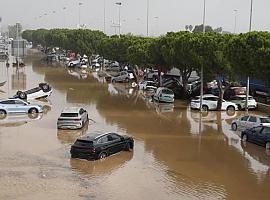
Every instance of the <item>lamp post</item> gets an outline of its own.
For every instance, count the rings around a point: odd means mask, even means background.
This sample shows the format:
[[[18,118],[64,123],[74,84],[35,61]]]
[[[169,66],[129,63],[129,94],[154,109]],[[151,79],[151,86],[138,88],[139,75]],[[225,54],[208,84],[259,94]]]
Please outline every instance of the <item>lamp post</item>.
[[[250,83],[249,85],[250,81],[250,77],[248,75],[247,79],[246,94],[246,103],[245,108],[246,106],[246,111],[248,111],[248,102]],[[253,31],[252,30],[252,25],[253,9],[253,0],[251,0],[250,11],[250,19],[249,28],[249,32]]]
[[[64,23],[64,28],[68,28],[66,26],[66,21],[65,10],[68,8],[64,7],[63,8],[63,17],[64,21],[63,19]]]
[[[157,16],[153,18],[156,20],[156,36],[158,36],[158,23],[159,17]]]
[[[147,28],[146,26],[147,32],[147,36],[149,36],[149,0],[147,0]]]
[[[82,1],[81,3],[80,1],[78,5],[79,5],[79,9],[78,7],[79,11],[79,14],[78,12],[79,17],[79,21],[78,28],[82,27],[81,26],[81,14],[80,16],[81,5],[83,5]]]
[[[203,64],[202,62],[201,69],[201,81],[200,96],[200,110],[202,113],[202,108],[203,92],[203,78],[204,80],[203,73]],[[205,32],[205,23],[206,7],[206,0],[204,0],[203,11],[203,35]]]
[[[119,9],[119,11],[118,16],[119,14],[118,18],[119,17],[118,21],[119,29],[119,38],[121,34],[121,7],[122,3],[120,2],[116,2],[115,4],[117,5]]]
[[[236,8],[234,11],[235,15],[234,28],[234,34],[236,34],[237,20],[237,14],[238,10]]]

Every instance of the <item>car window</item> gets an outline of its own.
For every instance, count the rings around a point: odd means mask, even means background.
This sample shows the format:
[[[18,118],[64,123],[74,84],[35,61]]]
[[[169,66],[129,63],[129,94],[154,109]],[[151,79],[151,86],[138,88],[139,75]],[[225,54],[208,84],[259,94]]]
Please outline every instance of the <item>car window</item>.
[[[7,101],[2,101],[1,104],[15,104],[15,101],[13,100],[5,100]]]
[[[21,101],[16,100],[15,103],[16,104],[25,105],[25,103]]]
[[[249,116],[245,116],[241,118],[241,121],[247,121],[247,120]]]
[[[270,123],[270,118],[260,118],[262,124],[263,123]]]
[[[249,120],[247,121],[252,122],[257,122],[257,118],[253,116],[250,116]]]
[[[266,127],[265,126],[261,132],[261,134],[270,134],[270,128]]]
[[[104,136],[98,140],[99,145],[100,144],[107,143],[109,141],[107,136]]]
[[[253,128],[253,131],[257,132],[255,133],[260,133],[262,129],[262,127],[261,126]]]
[[[111,134],[110,136],[112,137],[112,140],[121,140],[120,136],[119,136],[115,134]]]

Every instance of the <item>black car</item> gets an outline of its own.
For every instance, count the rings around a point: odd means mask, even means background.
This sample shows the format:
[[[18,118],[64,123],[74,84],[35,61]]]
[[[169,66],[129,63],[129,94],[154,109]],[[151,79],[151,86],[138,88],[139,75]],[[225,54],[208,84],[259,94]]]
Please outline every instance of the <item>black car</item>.
[[[70,153],[72,158],[79,158],[83,159],[92,160],[103,159],[108,156],[124,150],[128,151],[132,150],[134,146],[134,142],[132,138],[128,136],[124,135],[120,135],[115,133],[104,133],[106,134],[98,133],[92,133],[84,136],[76,140],[76,141],[71,147]]]
[[[270,127],[266,126],[260,126],[256,127],[253,128],[249,129],[248,129],[242,132],[241,135],[242,141],[247,141],[255,143],[264,146],[268,151],[270,148]]]

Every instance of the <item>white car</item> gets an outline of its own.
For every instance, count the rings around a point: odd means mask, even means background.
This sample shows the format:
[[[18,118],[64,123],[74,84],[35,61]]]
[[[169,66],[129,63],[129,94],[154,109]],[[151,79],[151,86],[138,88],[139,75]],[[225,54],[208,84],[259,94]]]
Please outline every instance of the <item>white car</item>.
[[[81,63],[80,59],[76,60],[68,61],[70,62],[66,65],[69,67],[74,67],[82,65],[81,64]]]
[[[30,100],[42,98],[45,98],[51,95],[52,91],[52,88],[46,83],[40,83],[38,87],[25,91],[18,91],[14,97],[12,98],[17,98],[25,100],[25,99]]]
[[[65,108],[58,119],[57,124],[58,129],[80,129],[84,127],[87,123],[89,119],[88,118],[88,114],[86,110],[82,108],[78,107],[68,107],[70,108]]]
[[[157,84],[153,81],[143,81],[139,83],[139,89],[142,90],[156,90],[157,88]]]
[[[256,126],[270,126],[270,119],[269,117],[265,117],[253,115],[247,115],[233,121],[231,125],[233,131],[241,130],[245,130]]]
[[[246,106],[246,95],[236,95],[232,97],[231,97],[230,101],[236,104],[237,104],[239,110],[241,110],[245,108]],[[251,109],[256,109],[257,107],[257,103],[255,99],[251,96],[249,96],[248,99],[248,108]]]
[[[217,106],[219,98],[220,97],[215,96],[211,94],[205,94],[204,96],[203,94],[202,107],[203,111],[213,110],[217,110]],[[233,111],[238,110],[238,106],[234,103],[223,100],[222,99],[222,103],[221,110],[229,111]],[[191,109],[200,109],[200,96],[198,96],[191,100],[191,101],[190,105]]]
[[[153,96],[154,97],[152,98],[158,102],[169,103],[173,103],[175,99],[174,98],[174,92],[171,90],[167,88],[163,87],[159,87]]]

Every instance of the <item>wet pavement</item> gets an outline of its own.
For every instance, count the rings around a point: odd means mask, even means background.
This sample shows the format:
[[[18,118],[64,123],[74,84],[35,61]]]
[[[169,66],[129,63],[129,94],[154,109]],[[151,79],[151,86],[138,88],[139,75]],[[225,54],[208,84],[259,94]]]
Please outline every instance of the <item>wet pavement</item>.
[[[0,121],[0,199],[38,199],[42,200],[49,199],[111,200],[128,199],[132,200],[151,199],[161,200],[198,199],[269,199],[270,193],[270,154],[262,147],[248,143],[244,145],[239,138],[239,133],[232,132],[230,125],[232,120],[244,114],[244,112],[229,113],[223,112],[209,112],[200,117],[199,113],[188,108],[186,102],[178,101],[173,105],[152,103],[142,92],[130,88],[124,84],[113,85],[107,84],[95,74],[85,71],[68,70],[59,65],[49,66],[40,63],[38,55],[31,55],[26,61],[26,67],[17,70],[12,67],[6,68],[5,63],[0,63],[0,82],[7,79],[7,84],[0,88],[1,99],[13,95],[18,90],[23,90],[35,87],[41,82],[48,82],[54,89],[52,96],[40,103],[46,106],[46,112],[33,119],[26,115],[12,116]],[[95,161],[75,160],[70,158],[69,150],[71,145],[79,136],[92,131],[115,131],[132,136],[135,140],[135,148],[133,152],[121,152],[102,161]],[[88,127],[75,131],[58,131],[56,125],[57,118],[64,106],[83,106],[88,112],[91,119]]]

